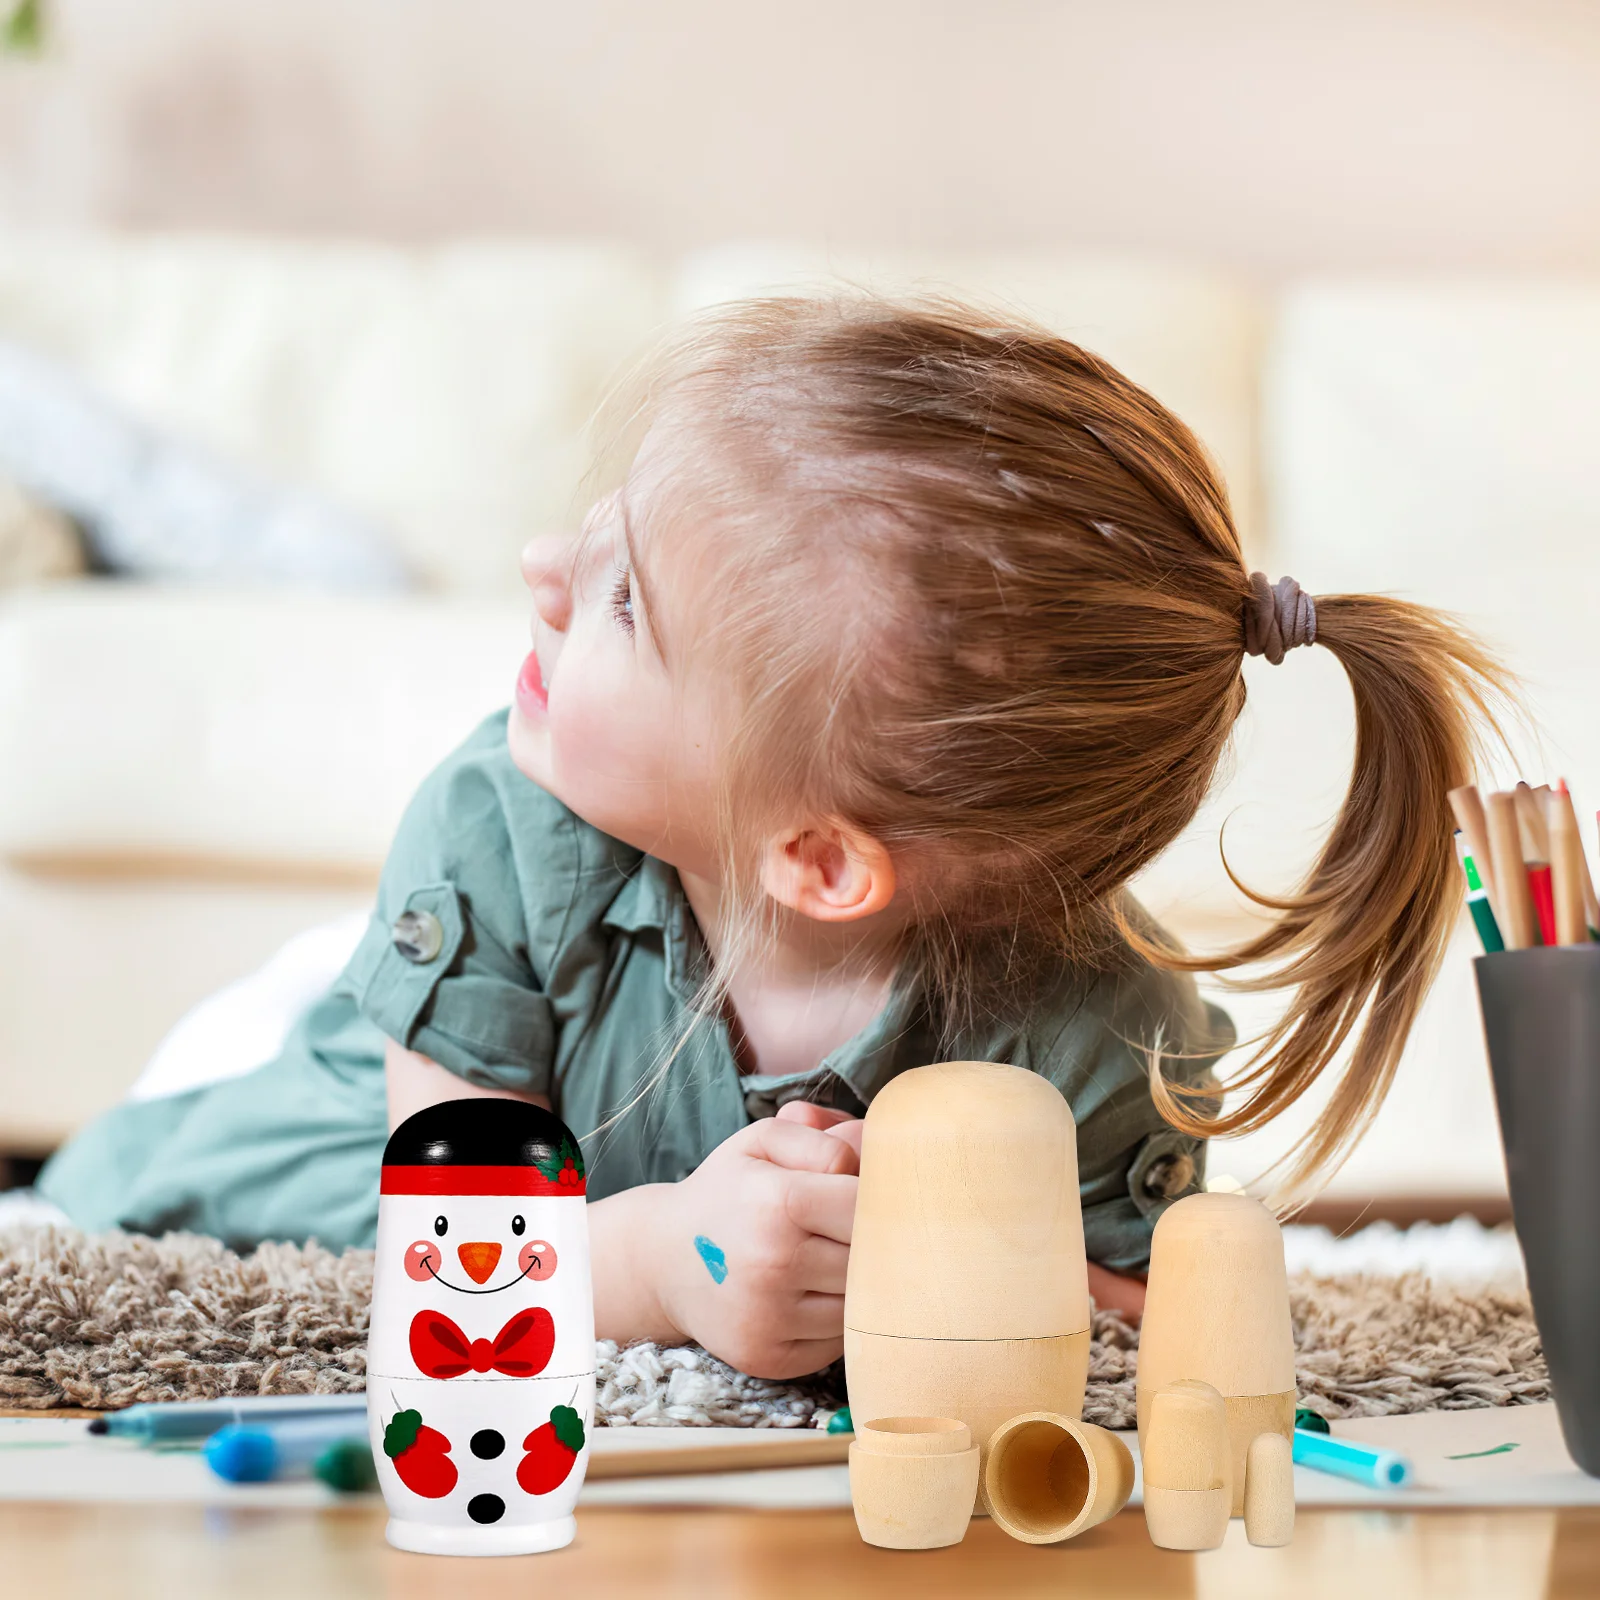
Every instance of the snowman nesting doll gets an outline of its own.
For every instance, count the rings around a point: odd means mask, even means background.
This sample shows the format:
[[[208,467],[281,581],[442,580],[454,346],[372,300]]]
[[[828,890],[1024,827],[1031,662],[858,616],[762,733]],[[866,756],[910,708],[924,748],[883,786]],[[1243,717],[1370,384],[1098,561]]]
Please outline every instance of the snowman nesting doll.
[[[379,1480],[390,1512],[387,1541],[402,1549],[430,1553],[491,1555],[541,1552],[565,1546],[575,1536],[573,1510],[587,1463],[586,1440],[593,1419],[595,1348],[583,1161],[576,1140],[555,1114],[520,1101],[486,1097],[438,1103],[406,1119],[389,1139],[383,1158],[368,1366],[368,1411]]]

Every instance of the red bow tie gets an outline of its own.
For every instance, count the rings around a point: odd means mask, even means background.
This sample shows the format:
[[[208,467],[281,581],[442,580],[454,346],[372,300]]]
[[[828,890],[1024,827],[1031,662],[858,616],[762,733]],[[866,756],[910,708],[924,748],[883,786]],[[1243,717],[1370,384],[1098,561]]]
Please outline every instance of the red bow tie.
[[[427,1309],[416,1314],[410,1328],[410,1352],[419,1370],[429,1378],[448,1379],[470,1371],[485,1373],[493,1370],[511,1377],[533,1377],[545,1368],[553,1351],[555,1331],[551,1313],[540,1306],[524,1310],[509,1319],[492,1342],[487,1339],[468,1340],[459,1327],[444,1313]]]

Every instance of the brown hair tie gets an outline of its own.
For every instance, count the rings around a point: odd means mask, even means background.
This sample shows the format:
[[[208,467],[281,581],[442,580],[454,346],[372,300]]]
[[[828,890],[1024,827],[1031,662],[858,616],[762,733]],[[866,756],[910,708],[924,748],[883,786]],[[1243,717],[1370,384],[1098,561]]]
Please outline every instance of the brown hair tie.
[[[1274,585],[1258,570],[1250,575],[1251,593],[1246,602],[1244,616],[1246,654],[1257,656],[1264,655],[1272,665],[1280,664],[1287,650],[1316,642],[1316,612],[1314,600],[1292,577],[1283,577]]]

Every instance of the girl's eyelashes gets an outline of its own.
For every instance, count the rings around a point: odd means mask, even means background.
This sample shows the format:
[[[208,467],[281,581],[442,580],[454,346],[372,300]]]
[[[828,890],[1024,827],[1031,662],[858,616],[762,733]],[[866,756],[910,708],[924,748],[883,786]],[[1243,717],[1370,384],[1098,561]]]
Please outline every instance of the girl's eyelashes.
[[[609,603],[612,618],[625,633],[632,636],[635,630],[630,568],[616,567]]]

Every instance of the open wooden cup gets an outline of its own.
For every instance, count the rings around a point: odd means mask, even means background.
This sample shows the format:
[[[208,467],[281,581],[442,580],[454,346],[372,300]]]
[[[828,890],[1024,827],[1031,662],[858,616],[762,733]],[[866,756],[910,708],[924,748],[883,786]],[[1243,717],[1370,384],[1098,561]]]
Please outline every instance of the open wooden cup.
[[[989,1442],[984,1487],[991,1516],[1012,1538],[1039,1545],[1067,1540],[1115,1515],[1126,1503],[1132,1491],[1134,1475],[1132,1457],[1126,1445],[1109,1430],[1060,1414],[1040,1411],[1015,1416],[998,1427]]]
[[[943,1417],[888,1417],[857,1424],[849,1453],[851,1495],[859,1531],[865,1542],[890,1549],[929,1549],[961,1542],[976,1504],[980,1456],[967,1423]]]

